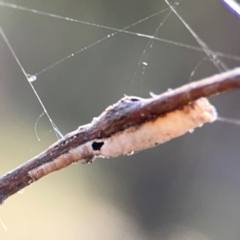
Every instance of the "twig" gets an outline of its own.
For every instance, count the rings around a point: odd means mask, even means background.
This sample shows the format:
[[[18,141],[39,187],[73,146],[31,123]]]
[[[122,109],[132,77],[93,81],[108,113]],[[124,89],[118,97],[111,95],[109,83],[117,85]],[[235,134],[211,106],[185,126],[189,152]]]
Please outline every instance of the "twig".
[[[198,100],[198,99],[235,89],[240,88],[240,67],[232,70],[195,82],[188,84],[177,89],[166,92],[160,95],[155,95],[148,99],[144,99],[136,97],[125,97],[115,104],[107,108],[98,118],[94,118],[91,123],[80,127],[75,131],[68,134],[63,138],[55,143],[46,150],[0,178],[0,203],[15,193],[51,172],[58,170],[80,160],[84,160],[84,162],[90,162],[95,157],[113,157],[122,154],[126,154],[132,151],[138,151],[161,143],[181,135],[190,130],[206,122],[213,122],[216,118],[215,109],[204,100]],[[170,133],[170,129],[176,126],[178,126],[174,133]]]

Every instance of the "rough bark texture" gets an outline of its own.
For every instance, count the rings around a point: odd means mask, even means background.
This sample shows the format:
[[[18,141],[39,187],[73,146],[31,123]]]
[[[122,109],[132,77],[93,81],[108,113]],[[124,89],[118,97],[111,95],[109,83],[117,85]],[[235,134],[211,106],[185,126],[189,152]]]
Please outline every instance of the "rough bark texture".
[[[75,131],[68,134],[62,139],[55,143],[42,153],[26,162],[0,178],[0,203],[1,203],[10,196],[32,183],[34,181],[28,173],[44,164],[52,161],[63,154],[68,152],[72,149],[94,139],[98,139],[107,138],[130,127],[139,126],[144,123],[151,121],[162,115],[180,108],[202,97],[206,97],[235,89],[240,88],[240,68],[236,68],[236,69],[223,73],[195,82],[186,85],[179,88],[148,99],[144,99],[136,97],[125,97],[115,104],[107,108],[99,117],[94,119],[90,124],[80,127]],[[94,156],[86,156],[87,159],[90,159]],[[65,167],[70,164],[66,163]]]

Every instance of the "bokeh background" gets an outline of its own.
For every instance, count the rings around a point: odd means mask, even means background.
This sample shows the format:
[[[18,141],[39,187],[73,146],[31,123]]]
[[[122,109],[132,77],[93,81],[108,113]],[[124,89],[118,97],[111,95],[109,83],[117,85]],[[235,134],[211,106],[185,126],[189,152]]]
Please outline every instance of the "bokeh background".
[[[26,188],[22,194],[16,194],[8,199],[0,208],[0,217],[8,229],[0,226],[0,240],[15,239],[21,240],[32,239],[57,239],[61,240],[90,239],[148,239],[185,240],[240,239],[240,203],[240,127],[232,124],[216,122],[157,147],[129,156],[123,156],[112,159],[98,159],[91,165],[76,164],[46,177]],[[208,76],[218,71],[210,61],[206,60],[203,53],[155,40],[151,48],[148,39],[124,33],[120,33],[86,50],[40,75],[34,85],[52,118],[63,133],[75,130],[78,126],[90,122],[94,116],[98,116],[106,107],[120,99],[124,94],[148,97],[150,92],[160,93],[188,82]],[[43,110],[2,38],[0,38],[0,175],[5,173],[39,153],[54,142],[56,138],[46,117],[42,117],[37,124],[37,133],[42,141],[38,141],[34,127]],[[34,74],[53,63],[78,50],[83,48],[113,32],[102,28],[58,19],[10,8],[0,7],[0,23],[12,46],[28,74]],[[25,0],[5,1],[41,11],[120,29],[168,7],[163,0],[134,0],[130,1],[86,0],[43,0],[39,1]],[[212,50],[240,56],[240,19],[220,1],[183,0],[176,9],[187,22]],[[177,18],[172,13],[159,30],[158,37],[196,46],[196,42]],[[237,91],[211,98],[221,117],[240,119],[239,107],[240,95]],[[166,16],[168,10],[130,29],[130,31],[152,35]],[[226,58],[221,58],[229,68],[238,66],[239,62]],[[191,73],[202,60],[194,75],[190,77]],[[146,66],[140,62],[148,62]]]

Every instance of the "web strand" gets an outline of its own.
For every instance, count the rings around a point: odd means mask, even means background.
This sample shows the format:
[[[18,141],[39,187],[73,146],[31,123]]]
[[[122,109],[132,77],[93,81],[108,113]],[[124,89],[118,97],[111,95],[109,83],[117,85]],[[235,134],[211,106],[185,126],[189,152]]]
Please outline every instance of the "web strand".
[[[112,37],[113,37],[119,33],[123,32],[125,33],[129,32],[127,31],[126,30],[137,25],[146,21],[168,10],[170,9],[163,9],[151,15],[129,25],[121,29],[110,29],[116,31],[96,41],[77,51],[72,53],[56,62],[43,69],[35,74],[35,76],[37,76],[48,70],[69,59],[75,56],[92,47]],[[80,23],[84,23],[85,25],[85,22],[80,21]],[[65,18],[65,20],[69,19],[70,18]],[[96,24],[92,25],[90,26],[96,26],[94,25]],[[74,21],[77,22],[77,21],[78,20]],[[108,30],[108,27],[107,28]]]
[[[147,64],[148,59],[149,55],[149,50],[147,56],[146,55],[146,59],[143,63],[143,59],[146,54],[148,49],[152,48],[155,41],[152,39],[150,39],[144,49],[139,59],[136,69],[134,73],[133,79],[131,84],[133,87],[135,79],[137,74],[137,72],[141,64],[143,65],[142,70],[142,81],[143,79],[143,78]],[[158,33],[160,29],[167,20],[171,14],[171,10],[165,17],[161,23],[160,23],[158,27],[155,31],[153,35],[155,37],[157,37]]]
[[[165,1],[169,7],[170,7],[173,12],[177,17],[183,24],[188,30],[194,38],[198,43],[202,49],[208,57],[214,64],[219,71],[220,72],[226,71],[229,68],[218,58],[217,54],[212,51],[207,45],[193,30],[185,21],[178,13],[172,5],[170,4],[168,0],[165,0]]]
[[[142,77],[143,77],[147,64],[147,62],[142,62],[143,57],[147,54],[147,49],[152,48],[155,41],[158,41],[199,52],[204,52],[206,56],[194,69],[191,74],[190,80],[197,68],[201,65],[203,61],[208,60],[212,62],[220,72],[228,70],[228,68],[218,57],[222,57],[235,60],[240,62],[240,57],[219,52],[212,51],[207,45],[193,30],[178,13],[175,8],[179,3],[179,1],[175,1],[175,2],[172,6],[168,0],[165,0],[168,6],[168,7],[153,14],[137,21],[121,29],[116,28],[93,23],[71,18],[62,16],[25,7],[0,1],[0,6],[24,11],[32,13],[50,17],[81,24],[87,25],[93,27],[101,28],[109,30],[114,31],[106,36],[90,44],[85,47],[80,49],[57,61],[43,69],[39,71],[33,75],[29,75],[25,70],[22,65],[14,51],[2,28],[0,28],[0,33],[14,57],[16,61],[29,83],[41,106],[44,112],[40,116],[37,121],[34,128],[36,133],[38,140],[40,139],[38,135],[36,130],[39,119],[45,114],[48,118],[52,126],[57,137],[63,138],[63,135],[57,127],[51,118],[38,94],[33,85],[32,82],[36,80],[39,75],[60,64],[80,53],[120,33],[128,34],[149,39],[149,40],[140,58],[138,63],[137,68],[139,68],[140,64],[143,64]],[[200,47],[186,44],[162,38],[160,38],[157,36],[160,29],[170,16],[172,11],[187,29],[198,43]],[[158,27],[155,31],[153,35],[149,35],[130,31],[128,29],[167,11],[169,11]],[[134,81],[137,71],[137,69],[134,74],[133,81]],[[230,121],[226,121],[226,118],[224,122],[232,122]],[[148,59],[148,54],[146,60]]]
[[[36,9],[29,8],[18,5],[7,3],[3,1],[0,1],[0,6],[28,12],[32,13],[46,16],[63,20],[95,27],[115,31],[109,34],[105,37],[100,39],[81,49],[68,55],[60,60],[57,61],[45,68],[37,72],[32,76],[37,76],[46,71],[65,61],[86,50],[100,43],[109,38],[114,36],[118,33],[123,33],[133,35],[140,37],[149,39],[154,41],[158,41],[176,46],[185,48],[191,50],[201,52],[205,52],[214,63],[218,65],[217,69],[227,69],[227,66],[220,66],[225,64],[216,62],[220,61],[218,57],[222,57],[236,61],[240,61],[240,57],[229,54],[224,53],[210,50],[206,45],[205,47],[203,41],[197,36],[189,26],[187,27],[184,21],[185,25],[192,34],[194,33],[200,43],[201,41],[200,47],[182,43],[162,38],[157,37],[153,35],[149,35],[130,31],[126,30],[154,17],[166,11],[169,11],[171,8],[162,9],[162,10],[138,21],[122,29],[119,29],[112,27],[102,25],[75,19],[59,15],[46,12],[40,11]],[[176,10],[175,13],[176,15]]]
[[[240,120],[236,119],[232,119],[228,118],[218,117],[217,120],[221,122],[233,124],[239,126],[240,126]]]
[[[13,49],[2,28],[0,26],[0,34],[7,45],[13,56],[20,68],[27,80],[32,89],[40,104],[44,112],[48,118],[54,130],[55,134],[58,139],[64,137],[63,135],[51,118],[42,101],[34,87],[31,81],[28,80],[28,75],[22,65],[16,54]]]

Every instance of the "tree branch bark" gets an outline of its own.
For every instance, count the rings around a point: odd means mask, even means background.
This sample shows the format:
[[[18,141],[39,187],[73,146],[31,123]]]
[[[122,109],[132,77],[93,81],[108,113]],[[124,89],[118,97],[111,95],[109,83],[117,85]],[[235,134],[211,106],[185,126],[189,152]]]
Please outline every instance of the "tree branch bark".
[[[0,203],[7,199],[8,197],[49,173],[60,169],[69,165],[74,162],[85,159],[85,162],[91,162],[92,158],[97,156],[108,157],[115,156],[120,153],[127,154],[123,147],[122,153],[119,149],[116,153],[109,153],[112,141],[125,132],[124,139],[131,134],[131,137],[138,133],[142,126],[151,126],[170,113],[174,112],[186,113],[196,109],[195,101],[203,97],[207,97],[231,90],[240,88],[240,67],[232,70],[195,82],[190,83],[181,87],[147,99],[135,97],[125,97],[115,104],[107,108],[98,118],[94,118],[91,123],[80,127],[52,145],[48,149],[6,174],[0,178]],[[182,132],[175,135],[180,136],[192,127],[190,120],[190,126]],[[134,141],[138,141],[138,137],[133,137],[128,144],[133,144]],[[133,146],[131,150],[140,150],[146,147],[138,147]],[[157,140],[157,144],[171,139],[168,136],[167,139]],[[105,152],[100,150],[108,144],[108,148]],[[202,123],[213,121],[204,119]],[[200,122],[193,127],[200,126]],[[132,147],[126,148],[128,152]],[[147,147],[152,147],[152,142]],[[143,134],[149,134],[148,130]],[[139,141],[145,140],[144,137]],[[166,135],[169,135],[167,131]]]

